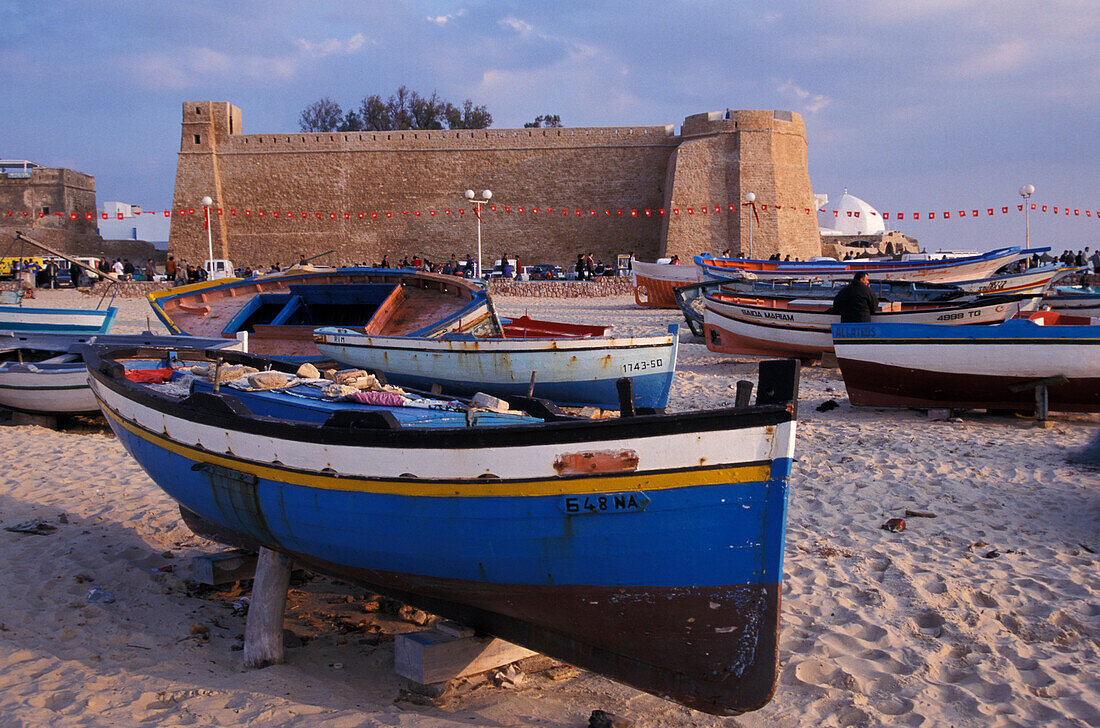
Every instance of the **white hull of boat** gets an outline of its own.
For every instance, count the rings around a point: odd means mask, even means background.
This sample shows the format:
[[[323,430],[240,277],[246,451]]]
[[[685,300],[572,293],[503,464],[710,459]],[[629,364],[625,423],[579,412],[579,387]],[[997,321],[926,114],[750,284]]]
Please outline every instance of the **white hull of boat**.
[[[680,265],[649,263],[634,261],[631,266],[635,279],[635,300],[639,306],[654,308],[678,308],[674,295],[673,288],[699,282],[703,272],[695,265]]]
[[[96,413],[99,409],[98,404],[89,387],[87,370],[81,362],[75,365],[52,369],[47,365],[40,367],[33,364],[16,364],[0,365],[0,405],[12,409],[28,412],[50,414]]]
[[[828,262],[776,262],[700,257],[695,258],[706,279],[722,280],[741,277],[766,279],[777,278],[807,278],[825,281],[850,280],[856,271],[866,271],[872,279],[882,281],[902,281],[936,283],[952,283],[966,281],[976,281],[990,277],[996,270],[1025,256],[1018,248],[1008,248],[980,256],[945,261],[937,260],[917,263],[904,261],[893,264],[889,262],[846,261]]]
[[[105,334],[109,331],[113,324],[117,313],[113,306],[103,310],[95,310],[40,308],[29,306],[0,306],[0,331],[9,331],[29,333]]]
[[[448,339],[372,336],[345,329],[318,329],[315,341],[320,354],[347,365],[384,372],[389,380],[403,386],[426,388],[437,382],[448,392],[471,394],[481,391],[501,397],[525,394],[530,386],[535,396],[566,405],[618,408],[617,379],[624,377],[634,379],[634,401],[638,407],[666,407],[676,361],[679,328],[672,326],[669,334],[649,337],[592,337],[537,339]]]
[[[818,358],[833,351],[831,325],[840,322],[840,315],[825,313],[832,303],[828,300],[793,301],[794,307],[782,308],[735,302],[721,302],[707,297],[704,315],[704,336],[708,349],[714,351],[769,356],[783,355],[804,358]],[[991,301],[913,310],[885,310],[871,317],[874,323],[980,324],[1002,322],[1024,311],[1033,310],[1039,297],[1006,302]]]

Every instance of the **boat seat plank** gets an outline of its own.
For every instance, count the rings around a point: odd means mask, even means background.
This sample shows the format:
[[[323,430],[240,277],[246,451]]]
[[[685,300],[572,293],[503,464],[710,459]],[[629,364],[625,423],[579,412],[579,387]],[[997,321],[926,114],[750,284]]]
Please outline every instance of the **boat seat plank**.
[[[291,340],[312,341],[313,337],[314,325],[303,326],[287,325],[255,325],[250,336],[257,339],[270,339]]]
[[[56,364],[76,362],[80,359],[80,355],[73,353],[65,353],[37,362],[41,364]]]

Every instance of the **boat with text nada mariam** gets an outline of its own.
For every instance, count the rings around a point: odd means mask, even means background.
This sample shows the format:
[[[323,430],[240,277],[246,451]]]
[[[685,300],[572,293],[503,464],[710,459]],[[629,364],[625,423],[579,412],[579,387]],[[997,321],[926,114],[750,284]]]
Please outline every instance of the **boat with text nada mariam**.
[[[1046,387],[1046,406],[1055,411],[1100,412],[1100,319],[1065,315],[1050,311],[1041,311],[991,326],[944,326],[909,324],[837,324],[832,327],[836,354],[851,404],[864,406],[1037,410],[1036,388]]]
[[[839,315],[828,313],[832,301],[825,299],[789,299],[761,296],[740,296],[719,291],[705,295],[704,336],[707,348],[713,351],[770,356],[791,356],[814,359],[833,351],[830,325],[841,322]],[[872,314],[872,322],[883,322],[945,324],[976,324],[1002,322],[1024,311],[1034,310],[1041,296],[994,295],[953,302],[880,302],[878,313]]]
[[[404,425],[385,408],[335,414],[318,425],[256,414],[225,386],[219,391],[165,391],[162,385],[133,383],[126,377],[127,362],[148,352],[86,352],[94,394],[121,444],[196,523],[204,523],[284,554],[294,561],[646,691],[719,715],[757,709],[769,700],[776,686],[780,594],[788,486],[794,447],[799,363],[790,360],[761,362],[756,404],[726,409],[593,420],[564,416],[532,406],[512,424],[479,425],[466,419],[444,427]],[[540,402],[517,397],[514,408]]]

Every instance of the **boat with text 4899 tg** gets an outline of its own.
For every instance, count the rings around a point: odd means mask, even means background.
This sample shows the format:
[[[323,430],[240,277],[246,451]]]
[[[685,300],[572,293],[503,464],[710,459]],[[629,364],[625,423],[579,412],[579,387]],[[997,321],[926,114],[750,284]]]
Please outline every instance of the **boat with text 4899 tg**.
[[[788,488],[794,452],[799,363],[793,360],[760,362],[755,404],[740,391],[736,407],[671,414],[653,413],[594,420],[567,415],[545,401],[523,397],[509,398],[510,410],[488,413],[453,402],[426,402],[383,390],[323,416],[315,399],[271,391],[255,393],[180,384],[185,364],[202,352],[86,351],[93,392],[119,441],[159,486],[180,503],[189,521],[282,553],[297,562],[692,708],[725,715],[761,708],[776,690],[781,587]],[[134,382],[126,374],[134,363],[164,356],[164,383]],[[285,363],[251,358],[256,378],[268,378]],[[225,352],[222,363],[250,364],[248,356]],[[296,380],[282,385],[292,390],[310,383]]]

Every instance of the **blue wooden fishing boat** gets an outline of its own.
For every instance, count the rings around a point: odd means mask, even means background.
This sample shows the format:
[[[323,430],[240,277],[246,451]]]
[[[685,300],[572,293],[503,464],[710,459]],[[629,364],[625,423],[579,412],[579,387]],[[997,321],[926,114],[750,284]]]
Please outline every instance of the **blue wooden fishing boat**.
[[[836,355],[851,404],[865,406],[1036,410],[1041,406],[1036,397],[1038,387],[1045,388],[1045,406],[1057,411],[1100,411],[1100,319],[1062,315],[1051,311],[1040,311],[996,325],[950,326],[898,323],[833,324],[832,331]]]
[[[281,273],[254,277],[215,280],[149,293],[148,298],[155,314],[173,333],[199,336],[232,338],[246,334],[248,351],[302,361],[321,358],[313,343],[313,329],[325,326],[351,326],[372,334],[400,336],[434,336],[449,332],[496,336],[501,334],[500,322],[492,312],[487,292],[479,281],[416,271],[363,268],[320,269],[295,267]]]
[[[822,280],[850,280],[856,271],[866,271],[874,280],[894,280],[948,283],[986,278],[1005,265],[1030,256],[1035,250],[1022,251],[1020,247],[1006,247],[978,255],[950,258],[926,259],[907,259],[903,256],[890,259],[854,259],[842,261],[823,259],[807,261],[775,261],[717,257],[707,254],[695,257],[694,261],[706,277],[754,276],[758,278],[816,278]]]
[[[490,338],[448,334],[438,338],[374,336],[343,328],[320,328],[315,333],[316,346],[323,355],[343,364],[381,372],[394,384],[425,389],[438,384],[445,392],[470,395],[481,392],[500,397],[528,394],[565,405],[619,408],[616,380],[629,376],[634,382],[634,406],[659,409],[666,406],[674,374],[678,345],[678,326],[671,325],[666,335],[639,337],[591,336],[570,337]]]
[[[757,709],[769,700],[776,686],[779,611],[788,482],[794,449],[798,367],[795,361],[762,362],[756,404],[725,409],[592,420],[541,414],[535,406],[514,426],[409,427],[377,412],[338,414],[318,425],[258,415],[224,386],[219,392],[174,392],[128,380],[125,361],[150,356],[144,351],[86,353],[93,390],[120,442],[192,519],[282,553],[295,561],[688,706],[722,715]]]

